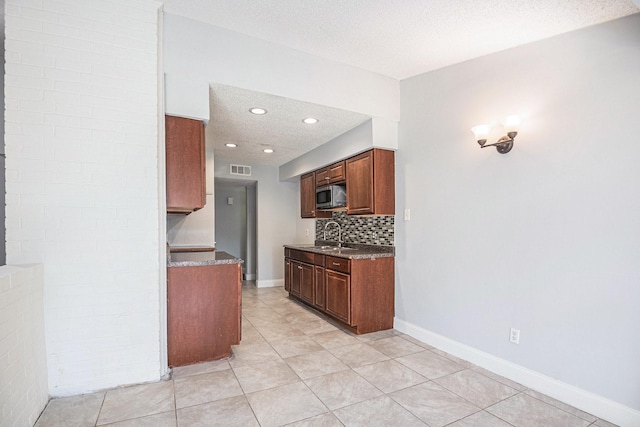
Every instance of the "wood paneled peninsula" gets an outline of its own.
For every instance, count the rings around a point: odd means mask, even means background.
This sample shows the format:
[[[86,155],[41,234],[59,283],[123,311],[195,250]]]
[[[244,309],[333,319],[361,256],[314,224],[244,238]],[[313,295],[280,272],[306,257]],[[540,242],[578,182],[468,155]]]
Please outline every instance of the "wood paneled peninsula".
[[[240,344],[241,335],[241,259],[222,251],[194,251],[188,252],[171,252],[168,262],[167,313],[168,357],[169,366],[182,366],[231,356],[231,346]]]
[[[314,245],[285,245],[285,289],[290,296],[314,308],[329,317],[343,327],[357,334],[369,333],[393,328],[394,310],[394,259],[395,247],[389,246],[353,244],[339,248],[336,242],[316,241]]]

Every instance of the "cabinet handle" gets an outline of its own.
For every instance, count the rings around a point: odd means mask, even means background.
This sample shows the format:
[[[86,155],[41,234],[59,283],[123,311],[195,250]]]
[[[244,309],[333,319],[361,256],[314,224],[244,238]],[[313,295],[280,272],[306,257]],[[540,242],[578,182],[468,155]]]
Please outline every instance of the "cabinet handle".
[[[297,266],[299,267],[297,268],[301,270],[303,268],[301,266]]]
[[[342,264],[334,262],[333,261],[333,265],[338,266],[340,266]]]

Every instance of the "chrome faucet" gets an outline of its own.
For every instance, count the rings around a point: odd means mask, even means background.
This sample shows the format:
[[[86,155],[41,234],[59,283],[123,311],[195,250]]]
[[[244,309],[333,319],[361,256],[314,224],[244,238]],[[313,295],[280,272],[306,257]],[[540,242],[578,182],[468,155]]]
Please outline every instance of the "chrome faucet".
[[[326,231],[327,227],[331,224],[335,224],[338,228],[339,235],[338,236],[338,247],[341,247],[342,243],[341,234],[341,228],[340,224],[335,221],[329,221],[325,224],[324,229],[323,241],[324,239],[326,242]]]

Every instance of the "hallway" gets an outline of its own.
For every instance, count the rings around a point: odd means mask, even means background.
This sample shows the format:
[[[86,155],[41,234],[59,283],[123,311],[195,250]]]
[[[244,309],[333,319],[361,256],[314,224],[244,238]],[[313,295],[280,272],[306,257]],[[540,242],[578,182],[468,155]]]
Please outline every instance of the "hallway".
[[[302,305],[290,299],[282,288],[256,288],[252,281],[243,285],[243,320],[242,343],[234,348],[232,359],[175,368],[171,380],[122,388],[50,401],[36,426],[87,426],[106,425],[122,427],[231,426],[401,426],[502,427],[544,426],[609,427],[613,425],[436,349],[394,330],[356,336],[342,330],[324,320]]]

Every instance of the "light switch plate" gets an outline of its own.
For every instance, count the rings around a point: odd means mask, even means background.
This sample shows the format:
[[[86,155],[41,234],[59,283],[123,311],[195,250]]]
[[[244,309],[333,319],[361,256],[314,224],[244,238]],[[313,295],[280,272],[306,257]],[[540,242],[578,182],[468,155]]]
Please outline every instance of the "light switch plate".
[[[404,210],[404,219],[405,221],[409,221],[410,219],[410,208],[409,210],[408,208]]]

